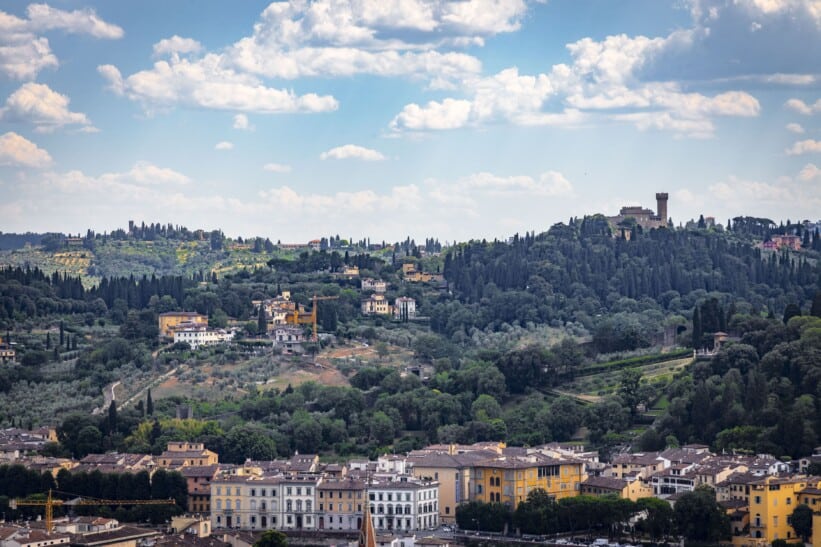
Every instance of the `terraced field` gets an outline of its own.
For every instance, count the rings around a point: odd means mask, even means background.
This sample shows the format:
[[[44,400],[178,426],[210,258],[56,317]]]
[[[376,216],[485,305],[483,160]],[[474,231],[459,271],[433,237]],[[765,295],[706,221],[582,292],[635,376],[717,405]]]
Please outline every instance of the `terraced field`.
[[[616,370],[593,375],[581,377],[570,383],[562,385],[561,388],[552,390],[553,394],[568,396],[584,403],[594,403],[617,391],[622,370]],[[643,381],[667,383],[676,374],[693,362],[692,356],[668,360],[633,368],[641,371]]]

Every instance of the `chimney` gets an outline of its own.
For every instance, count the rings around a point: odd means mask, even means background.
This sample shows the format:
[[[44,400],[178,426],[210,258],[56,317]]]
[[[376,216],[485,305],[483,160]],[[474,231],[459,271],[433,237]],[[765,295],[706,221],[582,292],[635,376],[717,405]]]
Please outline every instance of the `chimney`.
[[[662,222],[666,224],[668,220],[667,204],[668,198],[668,193],[656,193],[657,207],[657,215]]]

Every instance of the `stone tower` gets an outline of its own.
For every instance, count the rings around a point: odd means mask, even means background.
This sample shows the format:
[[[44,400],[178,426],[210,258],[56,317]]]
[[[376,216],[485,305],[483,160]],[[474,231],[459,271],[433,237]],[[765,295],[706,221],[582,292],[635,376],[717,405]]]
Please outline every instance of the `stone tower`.
[[[666,224],[668,220],[668,213],[667,209],[668,193],[656,193],[657,207],[657,215],[662,222]]]

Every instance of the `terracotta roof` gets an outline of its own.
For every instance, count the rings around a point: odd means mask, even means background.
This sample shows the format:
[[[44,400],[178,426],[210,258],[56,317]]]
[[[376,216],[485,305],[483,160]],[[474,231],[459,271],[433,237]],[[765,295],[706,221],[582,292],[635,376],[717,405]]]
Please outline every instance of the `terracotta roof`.
[[[629,484],[625,480],[613,477],[597,476],[591,476],[581,483],[582,487],[588,486],[589,487],[601,488],[613,490],[621,491]]]
[[[74,545],[85,545],[89,546],[98,545],[103,545],[122,542],[131,539],[135,539],[151,537],[159,534],[159,532],[152,530],[128,526],[123,526],[117,529],[85,534],[73,534],[71,543]]]

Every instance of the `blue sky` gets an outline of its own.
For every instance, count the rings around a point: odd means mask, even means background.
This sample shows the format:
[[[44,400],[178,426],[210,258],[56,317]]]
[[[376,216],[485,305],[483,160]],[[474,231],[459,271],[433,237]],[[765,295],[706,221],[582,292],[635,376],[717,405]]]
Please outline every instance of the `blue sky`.
[[[262,235],[286,242],[334,234],[390,240],[435,236],[446,241],[507,236],[595,212],[615,214],[621,205],[638,204],[654,208],[654,192],[670,192],[669,214],[677,224],[703,214],[720,220],[743,213],[779,219],[819,219],[821,210],[821,0],[293,0],[289,2],[82,2],[55,0],[48,4],[12,3],[0,14],[0,231],[109,231],[133,220],[222,229],[230,236]]]

